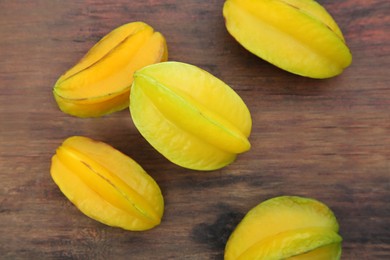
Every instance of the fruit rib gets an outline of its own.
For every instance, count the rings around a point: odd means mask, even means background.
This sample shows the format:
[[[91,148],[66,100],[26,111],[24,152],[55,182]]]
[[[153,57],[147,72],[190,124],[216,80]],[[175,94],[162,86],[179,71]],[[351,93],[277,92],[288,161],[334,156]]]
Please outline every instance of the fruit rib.
[[[156,225],[160,223],[160,218],[155,211],[155,209],[151,208],[148,202],[143,199],[138,193],[119,178],[116,175],[89,158],[85,156],[73,148],[62,145],[57,151],[56,155],[59,161],[73,172],[91,189],[102,198],[114,206],[143,221],[148,222],[152,225]]]
[[[166,119],[159,109],[155,105],[146,95],[141,89],[133,85],[130,95],[130,106],[131,116],[135,125],[145,139],[157,150],[169,160],[183,167],[198,170],[212,170],[220,168],[232,162],[236,158],[236,154],[228,153],[209,144],[181,129],[177,125]]]
[[[240,153],[246,151],[250,148],[250,144],[246,137],[231,123],[219,115],[214,113],[186,94],[178,90],[171,90],[170,87],[159,83],[156,79],[136,73],[136,80],[135,87],[139,87],[161,112],[167,120],[176,125],[181,129],[204,141],[213,145],[224,151],[234,153]]]
[[[148,25],[142,22],[133,22],[135,23],[126,24],[119,27],[115,29],[102,38],[99,42],[94,45],[87,53],[75,66],[70,69],[63,75],[59,78],[58,83],[59,83],[92,66],[99,62],[108,55],[116,49],[128,39],[140,31],[144,30]]]
[[[81,136],[71,136],[63,142],[63,145],[71,147],[86,156],[92,158],[103,167],[114,173],[128,185],[142,195],[156,211],[161,218],[163,211],[163,199],[161,195],[161,192],[157,184],[152,177],[145,172],[141,166],[129,157],[105,143],[93,140],[89,138]]]
[[[340,29],[337,24],[328,12],[319,4],[316,1],[312,0],[277,0],[296,9],[305,14],[309,16],[313,19],[316,20],[321,23],[332,31],[344,42],[345,42],[344,37]]]
[[[54,95],[56,101],[58,105],[62,111],[71,114],[76,115],[79,117],[96,117],[105,115],[117,111],[124,109],[129,106],[129,89],[126,89],[121,92],[117,93],[104,97],[90,99],[74,100],[63,98],[57,95]]]
[[[308,252],[290,257],[287,258],[287,260],[314,260],[312,259],[319,260],[336,260],[340,259],[342,250],[341,243],[342,242],[336,242],[338,243],[334,243],[324,246],[320,247]]]
[[[247,49],[256,55],[281,68],[293,73],[314,78],[324,78],[334,76],[341,73],[345,67],[349,66],[352,58],[350,52],[343,39],[334,25],[330,23],[325,24],[322,20],[316,19],[297,8],[283,1],[275,0],[250,1],[246,0],[239,1],[235,0],[227,0],[224,6],[224,14],[228,31]],[[317,10],[310,13],[317,16]]]
[[[330,230],[337,233],[339,228],[337,221],[334,215],[327,206],[317,200],[293,196],[282,196],[270,199],[261,203],[249,211],[233,232],[228,241],[226,247],[226,259],[235,259],[253,245],[263,240],[281,233],[292,230],[296,230],[308,228],[322,228]]]
[[[338,234],[331,230],[324,228],[305,228],[303,229],[289,230],[267,238],[258,242],[250,247],[237,258],[239,260],[251,259],[256,260],[276,260],[285,259],[294,256],[307,253],[318,248],[319,248],[333,244],[340,243],[342,239]]]
[[[248,137],[250,133],[252,124],[250,113],[247,107],[243,101],[232,88],[216,77],[204,70],[189,64],[178,62],[165,62],[161,64],[152,65],[138,71],[138,73],[150,78],[156,79],[161,84],[168,87],[174,92],[182,93],[196,101],[200,105],[221,116],[235,126],[244,136]]]
[[[79,100],[106,96],[112,93],[116,93],[130,87],[132,80],[132,70],[134,70],[131,59],[152,34],[154,29],[147,27],[145,29],[127,38],[119,45],[115,47],[115,51],[111,51],[105,56],[91,66],[86,68],[81,72],[76,73],[72,76],[60,81],[55,85],[54,90],[55,93],[63,98],[75,100]]]
[[[242,99],[227,85],[209,73],[195,66],[179,62],[163,62],[148,66],[136,72],[130,95],[130,110],[133,121],[136,127],[149,143],[169,160],[183,167],[199,170],[214,170],[225,166],[233,161],[237,154],[249,150],[250,146],[248,139],[251,129],[252,123],[249,111]]]

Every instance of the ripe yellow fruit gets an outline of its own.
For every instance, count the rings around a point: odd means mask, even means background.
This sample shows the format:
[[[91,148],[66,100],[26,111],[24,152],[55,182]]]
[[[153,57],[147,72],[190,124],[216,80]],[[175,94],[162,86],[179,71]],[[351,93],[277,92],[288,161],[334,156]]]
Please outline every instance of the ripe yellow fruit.
[[[111,226],[120,227],[124,229],[137,231],[150,229],[160,224],[164,209],[164,203],[160,188],[157,184],[135,161],[107,144],[84,137],[74,136],[65,140],[52,158],[51,171],[52,178],[66,197],[81,211],[86,215],[100,222]]]
[[[313,0],[226,0],[223,9],[227,30],[243,47],[259,57],[289,72],[304,76],[315,78],[329,78],[339,74],[351,64],[352,56],[341,31],[335,21],[323,7]]]
[[[324,204],[314,199],[292,196],[280,196],[261,203],[249,211],[230,236],[225,249],[225,260],[242,259],[256,259],[260,260],[265,259],[270,260],[289,259],[302,260],[307,259],[326,260],[339,259],[341,254],[341,238],[338,234],[339,227],[336,219],[332,211]]]
[[[225,166],[233,161],[237,155],[250,149],[250,144],[248,140],[252,123],[249,110],[241,98],[226,84],[209,73],[195,66],[178,62],[164,62],[145,67],[135,73],[130,98],[130,109],[134,124],[147,141],[158,151],[168,159],[174,163],[187,168],[199,170],[214,170]]]
[[[162,61],[166,61],[168,53],[165,39],[159,32],[155,32],[152,27],[142,22],[133,22],[121,26],[112,31],[104,37],[94,46],[90,50],[78,63],[59,78],[54,86],[53,93],[58,105],[63,112],[80,117],[99,117],[128,107],[129,103],[129,93],[133,78],[133,73],[137,70],[145,66]]]

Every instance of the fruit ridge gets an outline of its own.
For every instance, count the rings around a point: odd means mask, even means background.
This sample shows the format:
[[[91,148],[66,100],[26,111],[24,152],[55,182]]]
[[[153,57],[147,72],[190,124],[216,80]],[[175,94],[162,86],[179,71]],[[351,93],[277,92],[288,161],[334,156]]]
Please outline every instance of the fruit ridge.
[[[248,139],[251,127],[251,120],[249,111],[242,99],[227,85],[207,72],[195,66],[179,62],[164,62],[145,67],[135,73],[135,78],[130,96],[130,110],[133,121],[138,130],[152,146],[167,158],[173,162],[184,167],[199,170],[211,170],[223,167],[233,161],[237,154],[248,150],[250,146]]]
[[[52,159],[51,174],[53,179],[67,198],[86,215],[105,224],[131,230],[146,230],[152,228],[160,223],[164,204],[160,189],[153,179],[133,160],[106,144],[84,137],[69,137],[57,150]]]
[[[254,54],[267,61],[287,71],[303,76],[315,78],[329,78],[339,74],[351,64],[352,56],[349,49],[339,28],[327,11],[315,1],[309,0],[226,0],[223,9],[227,30],[241,45]]]
[[[295,196],[280,196],[265,201],[256,206],[248,212],[230,236],[226,245],[225,252],[225,259],[282,259],[292,257],[299,259],[309,256],[314,259],[318,256],[333,257],[330,259],[339,259],[341,252],[341,238],[338,234],[339,227],[336,219],[332,211],[324,204],[314,199]]]
[[[129,101],[129,93],[133,78],[133,73],[144,66],[166,60],[168,53],[165,39],[159,32],[155,32],[153,28],[142,22],[133,22],[121,26],[112,31],[104,37],[94,46],[90,50],[78,63],[58,79],[53,89],[54,97],[62,111],[69,114],[80,117],[97,117],[118,111],[128,107]]]

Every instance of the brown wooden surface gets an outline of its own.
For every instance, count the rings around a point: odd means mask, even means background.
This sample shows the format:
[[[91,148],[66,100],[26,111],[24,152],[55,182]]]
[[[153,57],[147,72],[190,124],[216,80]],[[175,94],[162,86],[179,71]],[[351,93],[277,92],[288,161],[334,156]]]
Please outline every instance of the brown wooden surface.
[[[0,259],[222,259],[226,240],[233,228],[248,210],[263,200],[279,195],[300,195],[319,199],[333,209],[339,221],[343,238],[343,259],[390,259],[390,41],[390,2],[386,0],[368,1],[364,0],[320,1],[335,18],[342,30],[353,54],[353,63],[341,76],[325,80],[315,80],[292,75],[265,62],[246,51],[227,33],[221,11],[223,0],[203,1],[199,0],[177,1],[171,0],[109,1],[101,0],[67,1],[37,0],[33,1],[2,0],[0,6]],[[98,119],[81,119],[69,116],[59,111],[51,93],[52,87],[59,75],[76,63],[97,40],[114,28],[124,23],[137,20],[147,22],[166,36],[170,54],[169,59],[191,63],[206,69],[233,87],[247,103],[253,118],[253,130],[250,138],[252,149],[239,157],[232,165],[214,172],[196,172],[175,166],[151,148],[135,129],[127,110]],[[83,135],[107,142],[138,161],[161,187],[165,200],[165,213],[161,225],[147,232],[131,232],[103,225],[82,215],[61,193],[49,175],[50,158],[63,140],[71,135]]]

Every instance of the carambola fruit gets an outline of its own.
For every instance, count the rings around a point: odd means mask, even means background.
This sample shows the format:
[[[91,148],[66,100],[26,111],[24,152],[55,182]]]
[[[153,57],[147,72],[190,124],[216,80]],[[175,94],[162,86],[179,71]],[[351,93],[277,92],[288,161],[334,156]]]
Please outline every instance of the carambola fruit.
[[[95,45],[90,50],[78,63],[59,78],[54,86],[53,93],[58,105],[63,112],[80,117],[99,117],[128,107],[129,103],[129,93],[133,78],[133,73],[137,70],[147,65],[167,60],[168,55],[166,41],[162,34],[154,31],[152,27],[142,22],[133,22],[121,26],[112,31],[104,37]]]
[[[323,7],[315,1],[311,0],[227,0],[223,7],[223,14],[225,18],[227,30],[240,44],[255,55],[289,72],[304,76],[315,78],[329,78],[339,74],[352,62],[352,56],[341,31],[335,21]]]
[[[65,196],[81,211],[86,215],[100,222],[111,226],[120,227],[124,229],[137,231],[150,229],[160,224],[164,209],[164,203],[160,188],[157,184],[135,161],[107,144],[80,136],[67,138],[58,149],[53,157],[50,171],[53,179]]]
[[[338,233],[339,227],[338,223],[332,211],[324,204],[314,199],[294,196],[280,196],[261,203],[249,211],[230,236],[225,249],[225,260],[240,259],[276,260],[285,259],[305,260],[305,259],[328,260],[339,259],[341,254],[341,243],[342,239]]]
[[[135,73],[130,98],[130,111],[134,124],[147,141],[158,151],[172,162],[183,167],[198,170],[214,170],[225,166],[233,161],[237,155],[250,149],[250,144],[248,140],[252,123],[249,110],[243,101],[234,90],[220,80],[209,73],[195,66],[179,62],[163,62],[145,67]]]

